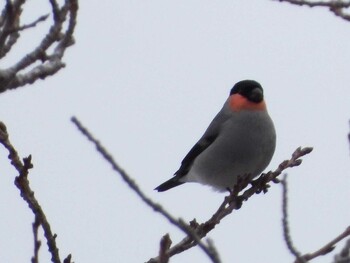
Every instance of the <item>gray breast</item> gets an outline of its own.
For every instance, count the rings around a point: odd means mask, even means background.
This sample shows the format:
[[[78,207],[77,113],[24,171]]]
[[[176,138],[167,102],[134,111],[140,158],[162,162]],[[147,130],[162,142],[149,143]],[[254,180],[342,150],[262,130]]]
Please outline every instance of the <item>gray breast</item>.
[[[246,111],[244,112],[236,113],[224,123],[220,130],[220,134],[210,146],[196,158],[191,169],[186,177],[186,181],[192,181],[210,185],[219,190],[224,190],[229,187],[232,188],[236,182],[239,175],[243,176],[249,174],[250,179],[260,174],[270,162],[274,152],[276,139],[274,125],[267,112],[259,112],[261,111],[251,112]]]

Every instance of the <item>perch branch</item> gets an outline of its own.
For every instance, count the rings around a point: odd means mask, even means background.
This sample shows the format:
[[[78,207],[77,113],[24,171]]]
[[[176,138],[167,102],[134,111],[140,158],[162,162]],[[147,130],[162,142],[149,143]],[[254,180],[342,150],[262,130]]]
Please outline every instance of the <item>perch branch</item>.
[[[181,219],[177,219],[174,217],[157,203],[156,203],[144,194],[135,182],[114,160],[113,158],[101,144],[98,140],[94,138],[90,132],[86,129],[76,117],[72,117],[71,120],[76,126],[81,133],[90,141],[95,145],[96,149],[103,157],[107,162],[111,164],[112,168],[117,172],[132,190],[136,193],[139,198],[150,207],[155,211],[161,214],[172,224],[176,226],[180,229],[192,239],[207,255],[214,263],[218,263],[216,255],[212,254],[211,249],[200,241],[200,239],[192,229]],[[155,261],[159,263],[159,260]]]
[[[166,250],[169,257],[182,252],[198,244],[213,262],[220,262],[218,255],[212,244],[205,245],[201,241],[224,217],[231,213],[234,209],[238,209],[242,206],[242,202],[247,200],[256,193],[267,192],[270,182],[279,183],[277,176],[281,174],[285,169],[300,165],[302,161],[300,158],[305,155],[311,152],[312,148],[308,147],[304,148],[299,147],[293,154],[291,159],[281,163],[275,171],[263,174],[256,180],[251,183],[251,187],[239,195],[240,192],[246,188],[249,182],[242,181],[224,200],[219,208],[209,220],[204,223],[199,224],[194,220],[187,224],[180,219],[176,219],[158,204],[154,202],[144,194],[136,184],[124,170],[114,161],[112,157],[104,148],[97,139],[94,138],[91,134],[80,122],[77,118],[72,117],[72,121],[81,133],[87,137],[95,146],[97,150],[112,166],[114,170],[118,172],[131,189],[149,206],[154,210],[162,214],[171,223],[175,225],[188,235],[177,244]],[[160,257],[156,257],[149,260],[148,262],[160,262]]]
[[[278,183],[281,181],[277,178],[285,169],[300,165],[302,161],[300,158],[305,155],[309,154],[313,149],[309,147],[303,148],[299,147],[294,152],[290,160],[286,160],[281,163],[275,171],[271,171],[266,174],[262,174],[259,178],[251,182],[250,181],[251,187],[246,190],[243,190],[248,186],[249,182],[242,181],[229,195],[224,198],[224,200],[220,206],[210,219],[200,225],[194,220],[189,223],[200,239],[204,237],[221,222],[223,218],[232,213],[232,211],[240,209],[244,201],[246,201],[255,194],[258,194],[262,192],[266,193],[269,187],[270,182]],[[193,239],[189,236],[187,236],[177,244],[173,245],[169,250],[169,255],[177,254],[196,245]],[[149,262],[158,262],[149,260]],[[239,194],[242,190],[243,194]]]

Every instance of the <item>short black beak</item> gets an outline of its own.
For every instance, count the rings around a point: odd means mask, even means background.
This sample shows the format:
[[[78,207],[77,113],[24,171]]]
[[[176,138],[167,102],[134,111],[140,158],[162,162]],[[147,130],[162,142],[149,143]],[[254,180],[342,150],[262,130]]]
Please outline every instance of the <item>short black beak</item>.
[[[258,88],[254,88],[249,95],[249,100],[257,103],[261,102],[263,99],[263,93],[262,89]]]

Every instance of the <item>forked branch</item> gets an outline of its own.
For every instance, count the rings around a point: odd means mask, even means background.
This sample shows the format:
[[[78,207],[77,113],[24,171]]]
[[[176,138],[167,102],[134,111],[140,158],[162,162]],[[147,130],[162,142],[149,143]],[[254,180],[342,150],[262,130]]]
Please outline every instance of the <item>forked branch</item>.
[[[73,35],[76,23],[78,4],[78,0],[65,0],[63,5],[59,6],[56,0],[49,0],[51,7],[51,26],[46,34],[41,41],[39,45],[22,57],[17,57],[17,62],[6,68],[0,69],[0,92],[4,92],[8,90],[24,86],[24,85],[33,83],[39,79],[43,79],[49,76],[53,75],[66,65],[62,60],[66,49],[74,43]],[[7,0],[0,17],[0,60],[10,54],[21,35],[21,31],[29,29],[36,26],[42,22],[46,22],[49,15],[45,14],[36,19],[32,22],[28,24],[21,24],[21,16],[25,2],[24,0]]]

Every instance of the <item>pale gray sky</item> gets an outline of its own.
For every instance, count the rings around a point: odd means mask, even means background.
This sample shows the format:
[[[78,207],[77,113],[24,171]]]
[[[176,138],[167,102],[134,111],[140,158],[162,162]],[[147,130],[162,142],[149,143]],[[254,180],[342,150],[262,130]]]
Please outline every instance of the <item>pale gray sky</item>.
[[[225,1],[215,2],[206,0],[178,1],[95,1],[85,0],[80,3],[75,47],[68,49],[65,59],[67,67],[55,76],[32,86],[0,94],[1,120],[6,124],[12,140],[22,157],[32,153],[34,168],[30,174],[32,186],[45,211],[54,232],[58,234],[57,242],[62,256],[72,253],[74,262],[143,262],[156,255],[161,236],[168,232],[175,244],[183,237],[182,233],[139,201],[94,149],[76,130],[69,120],[75,114],[109,150],[118,162],[136,181],[145,193],[168,209],[173,215],[188,220],[195,218],[200,222],[208,220],[225,196],[201,185],[188,184],[164,193],[156,193],[153,188],[170,177],[177,169],[183,157],[203,133],[209,123],[222,106],[233,84],[240,80],[248,78],[257,80],[263,85],[270,114],[274,120],[278,136],[276,153],[269,167],[273,169],[299,146],[314,146],[314,152],[305,158],[300,167],[289,170],[290,223],[295,245],[303,254],[319,248],[349,225],[350,212],[348,208],[350,177],[349,147],[346,137],[350,115],[350,75],[348,71],[350,63],[350,25],[325,10],[296,7],[271,1]],[[255,196],[240,209],[224,220],[209,235],[217,247],[223,262],[266,262],[277,263],[293,261],[283,242],[281,226],[281,186],[273,185],[268,194]],[[33,249],[31,224],[34,218],[12,183],[16,173],[7,160],[7,152],[0,146],[0,262],[29,262]],[[171,259],[172,263],[209,262],[201,250],[195,248]],[[39,41],[41,27],[36,30],[27,30],[25,41],[18,43],[18,55]],[[47,12],[28,2],[27,21],[33,21],[37,15]],[[41,249],[41,263],[50,261],[44,242]],[[316,262],[331,262],[330,255]]]

